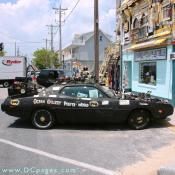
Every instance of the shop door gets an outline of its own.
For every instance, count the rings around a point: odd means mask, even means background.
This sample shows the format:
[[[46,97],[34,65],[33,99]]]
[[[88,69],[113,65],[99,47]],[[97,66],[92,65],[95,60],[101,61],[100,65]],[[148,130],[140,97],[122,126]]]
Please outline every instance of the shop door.
[[[175,107],[175,60],[173,60],[173,72],[172,79],[173,77],[172,82],[172,102]]]
[[[126,91],[131,91],[132,89],[131,90],[132,86],[132,61],[128,61],[124,63],[124,67],[125,65],[124,70],[124,86]]]

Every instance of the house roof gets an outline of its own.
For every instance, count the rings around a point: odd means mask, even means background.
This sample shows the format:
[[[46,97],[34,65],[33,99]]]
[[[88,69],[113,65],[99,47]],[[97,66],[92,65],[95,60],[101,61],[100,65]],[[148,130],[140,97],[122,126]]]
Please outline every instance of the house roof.
[[[85,33],[78,35],[74,35],[74,40],[73,38],[72,43],[63,49],[64,50],[71,48],[75,48],[79,46],[85,45],[86,42],[92,37],[93,37],[94,33],[93,31]],[[98,31],[102,33],[103,33],[106,38],[110,41],[111,41],[111,35],[110,35],[106,33],[101,30]]]
[[[82,38],[83,37],[85,41],[85,42],[91,38],[94,34],[94,31],[92,31],[90,32],[84,33],[79,36],[79,38]],[[111,35],[110,35],[106,33],[101,30],[99,30],[99,32],[103,33],[108,40],[111,40]]]

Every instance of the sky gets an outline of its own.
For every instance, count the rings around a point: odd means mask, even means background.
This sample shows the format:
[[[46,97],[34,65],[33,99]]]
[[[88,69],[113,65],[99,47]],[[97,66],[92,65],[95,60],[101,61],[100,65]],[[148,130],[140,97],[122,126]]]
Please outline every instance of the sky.
[[[63,21],[65,19],[77,2],[79,0],[0,0],[0,42],[4,42],[5,50],[8,55],[14,56],[15,50],[15,42],[20,54],[32,58],[34,50],[40,49],[46,46],[45,41],[46,37],[50,41],[50,33],[46,25],[58,25],[56,21],[58,21],[58,16],[53,9],[53,7],[58,7],[61,3],[62,7],[68,9],[62,17]],[[93,11],[94,4],[94,0],[80,0],[80,1],[75,9],[63,24],[62,29],[63,48],[70,44],[75,34],[79,34],[91,31],[93,30],[93,19],[94,9]],[[99,9],[100,25],[100,29],[114,37],[115,24],[116,22],[115,16],[116,0],[99,0]],[[59,36],[56,28],[55,27],[54,42],[54,50],[58,50],[59,46]],[[48,48],[50,47],[50,43],[48,43]]]

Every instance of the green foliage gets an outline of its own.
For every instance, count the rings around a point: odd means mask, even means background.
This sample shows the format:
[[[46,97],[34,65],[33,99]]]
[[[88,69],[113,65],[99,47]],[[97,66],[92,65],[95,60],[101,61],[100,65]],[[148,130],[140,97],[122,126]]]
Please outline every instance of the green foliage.
[[[39,69],[52,68],[58,68],[60,65],[58,61],[58,54],[52,51],[48,50],[47,50],[43,48],[44,49],[39,49],[37,50],[33,53],[34,57],[35,57],[33,61],[34,61],[34,63]]]
[[[5,55],[5,51],[0,51],[0,57],[6,56]]]

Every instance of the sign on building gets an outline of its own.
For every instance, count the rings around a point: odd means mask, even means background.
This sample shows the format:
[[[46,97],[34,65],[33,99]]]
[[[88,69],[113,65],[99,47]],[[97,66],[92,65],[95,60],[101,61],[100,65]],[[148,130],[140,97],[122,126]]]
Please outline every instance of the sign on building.
[[[165,48],[156,48],[158,49],[153,49],[141,51],[138,51],[134,53],[134,61],[145,61],[158,60],[162,60],[167,58],[167,49]]]

